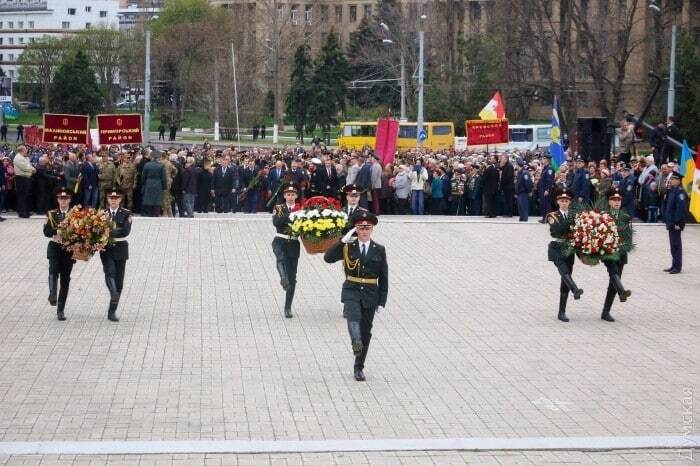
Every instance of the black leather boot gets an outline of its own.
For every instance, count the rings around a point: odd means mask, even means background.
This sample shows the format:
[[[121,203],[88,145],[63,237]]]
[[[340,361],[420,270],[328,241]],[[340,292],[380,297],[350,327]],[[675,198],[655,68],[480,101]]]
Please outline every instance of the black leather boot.
[[[615,274],[610,274],[610,280],[614,287],[618,295],[621,302],[625,302],[631,294],[631,290],[625,290],[619,275]]]
[[[293,284],[289,284],[286,290],[285,300],[284,313],[285,318],[292,318],[293,316],[291,309],[292,304],[295,292],[295,283]]]
[[[116,315],[116,312],[120,298],[120,294],[117,287],[115,279],[112,277],[106,277],[106,283],[108,288],[110,292],[110,301],[108,311],[108,320],[115,322],[118,322],[119,320]]]
[[[558,316],[558,320],[559,320],[563,322],[569,322],[569,318],[566,315],[566,305],[568,297],[568,293],[560,293],[560,298]]]
[[[351,340],[352,348],[354,356],[358,356],[361,355],[363,348],[360,323],[359,321],[352,321],[348,320],[348,329]]]
[[[355,360],[354,371],[354,376],[356,381],[365,381],[365,376],[363,372],[364,367],[364,363],[366,359],[368,351],[369,344],[369,340],[364,340],[362,350],[360,354],[356,356]]]
[[[57,303],[58,274],[49,274],[48,280],[49,288],[49,292],[48,301],[51,306],[55,306]]]
[[[64,316],[65,301],[59,299],[57,302],[57,320],[61,321],[65,321],[66,319],[65,314]]]
[[[562,280],[566,285],[569,289],[573,295],[575,300],[578,300],[583,293],[583,289],[579,289],[573,280],[566,264],[560,263],[557,266],[557,268]]]
[[[283,289],[287,290],[289,286],[289,282],[284,262],[278,261],[277,264],[277,269],[280,276],[280,283]]]

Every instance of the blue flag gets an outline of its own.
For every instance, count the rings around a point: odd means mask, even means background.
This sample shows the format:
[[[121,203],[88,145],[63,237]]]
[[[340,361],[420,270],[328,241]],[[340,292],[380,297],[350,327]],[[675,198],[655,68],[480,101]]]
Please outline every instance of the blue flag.
[[[683,143],[679,171],[682,177],[684,177],[686,173],[687,169],[687,164],[688,160],[693,160],[690,149],[688,145],[686,140],[684,138]]]
[[[551,138],[550,145],[550,153],[552,157],[551,166],[556,172],[565,160],[560,126],[557,106],[557,99],[555,95],[552,108],[552,118],[551,123],[552,125],[550,134]]]

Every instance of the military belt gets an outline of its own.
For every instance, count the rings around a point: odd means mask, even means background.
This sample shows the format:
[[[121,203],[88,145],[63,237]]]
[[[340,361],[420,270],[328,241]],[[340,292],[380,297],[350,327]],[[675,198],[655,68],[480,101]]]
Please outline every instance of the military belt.
[[[122,242],[127,241],[127,238],[113,238],[113,241],[116,242]]]
[[[365,278],[350,276],[346,276],[346,280],[350,282],[362,284],[366,284],[371,285],[378,286],[378,278]]]
[[[275,236],[283,239],[290,240],[294,240],[298,241],[298,238],[289,235],[285,235],[280,233],[276,233]]]

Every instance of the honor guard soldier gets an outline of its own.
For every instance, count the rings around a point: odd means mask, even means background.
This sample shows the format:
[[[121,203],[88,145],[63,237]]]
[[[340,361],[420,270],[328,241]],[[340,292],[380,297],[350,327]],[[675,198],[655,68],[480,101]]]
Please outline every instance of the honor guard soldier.
[[[110,293],[110,301],[108,309],[108,320],[118,323],[116,312],[123,286],[126,262],[128,258],[128,243],[126,238],[130,233],[132,221],[132,212],[120,206],[124,193],[118,188],[113,188],[107,191],[108,208],[107,212],[114,226],[110,236],[115,242],[107,246],[100,254],[107,287]]]
[[[272,247],[276,260],[276,264],[280,277],[280,283],[285,292],[284,317],[289,318],[293,317],[291,309],[295,291],[298,261],[300,254],[300,246],[298,238],[291,236],[291,225],[290,214],[297,209],[296,200],[300,191],[295,183],[285,183],[280,187],[284,197],[284,203],[275,206],[272,220],[277,232],[272,242]]]
[[[548,260],[554,263],[561,277],[558,319],[563,322],[569,322],[566,312],[566,307],[569,290],[573,295],[575,300],[579,300],[584,291],[578,288],[571,276],[575,259],[575,255],[571,254],[567,256],[562,252],[561,243],[567,241],[571,226],[574,220],[573,215],[569,213],[569,207],[572,199],[570,191],[564,187],[556,195],[556,200],[559,210],[550,213],[547,217],[547,222],[550,228],[550,234],[554,240],[549,243],[548,250]]]
[[[49,261],[49,295],[48,300],[51,306],[57,306],[57,320],[62,321],[66,320],[64,310],[69,289],[70,277],[74,262],[70,253],[61,246],[57,233],[58,225],[64,220],[68,213],[72,194],[66,187],[56,188],[54,194],[58,203],[58,209],[48,211],[47,220],[44,226],[44,235],[52,240],[48,242],[47,257]],[[58,289],[60,279],[60,292]]]
[[[354,370],[355,381],[365,381],[363,370],[371,337],[374,314],[385,307],[388,294],[388,267],[385,248],[371,239],[374,226],[379,222],[375,214],[367,211],[357,211],[350,219],[353,228],[336,244],[325,253],[324,260],[330,264],[342,260],[346,279],[342,287],[341,300],[344,304],[343,316],[347,321],[353,353],[355,357]],[[357,232],[357,237],[352,236]]]
[[[667,192],[666,201],[663,216],[664,220],[669,236],[670,249],[672,257],[672,264],[670,268],[664,269],[664,271],[673,274],[677,274],[681,272],[682,268],[682,243],[681,234],[685,226],[685,222],[688,211],[688,197],[686,191],[680,186],[681,180],[681,174],[675,171],[670,176],[670,188]]]
[[[625,302],[631,294],[631,290],[625,290],[621,280],[622,271],[628,259],[628,255],[626,251],[620,251],[620,256],[618,260],[605,260],[603,261],[609,275],[609,283],[604,303],[601,319],[610,322],[616,321],[610,314],[611,307],[616,293],[619,295],[620,302]],[[619,188],[613,187],[607,193],[609,208],[609,213],[615,218],[621,238],[626,235],[631,234],[630,217],[625,211],[621,209],[623,198],[623,193]]]
[[[345,195],[347,204],[342,210],[347,214],[349,219],[356,211],[366,211],[368,210],[360,206],[360,202],[361,196],[365,191],[362,187],[356,184],[350,184],[343,187],[341,190]],[[351,228],[350,223],[344,228],[343,233],[347,233]]]

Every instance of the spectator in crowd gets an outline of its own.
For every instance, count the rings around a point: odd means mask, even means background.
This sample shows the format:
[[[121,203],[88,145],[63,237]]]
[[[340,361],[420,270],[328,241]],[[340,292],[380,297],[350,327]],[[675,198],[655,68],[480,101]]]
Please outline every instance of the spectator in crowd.
[[[83,200],[82,205],[86,207],[97,207],[99,200],[99,190],[98,169],[93,160],[93,154],[88,154],[82,166],[81,173],[82,182]]]
[[[15,176],[15,181],[17,200],[17,210],[19,218],[30,218],[31,177],[36,173],[36,168],[32,166],[27,157],[27,148],[23,145],[19,145],[13,161]]]
[[[420,159],[416,159],[409,175],[411,183],[411,209],[414,215],[424,215],[424,194],[425,184],[428,180],[428,173],[425,167],[422,166],[422,162]]]
[[[410,212],[409,201],[411,190],[411,181],[406,168],[404,165],[399,165],[396,172],[395,179],[395,187],[397,214],[400,215],[405,215]]]

